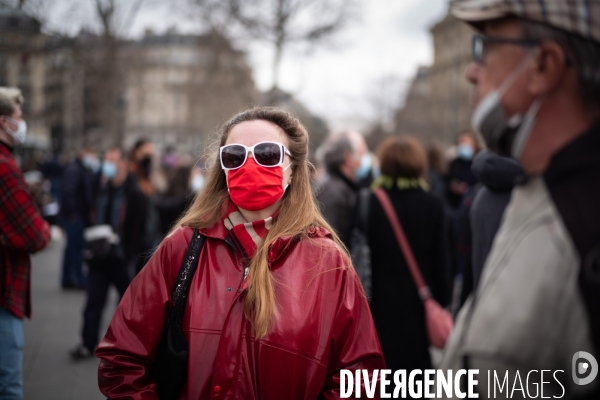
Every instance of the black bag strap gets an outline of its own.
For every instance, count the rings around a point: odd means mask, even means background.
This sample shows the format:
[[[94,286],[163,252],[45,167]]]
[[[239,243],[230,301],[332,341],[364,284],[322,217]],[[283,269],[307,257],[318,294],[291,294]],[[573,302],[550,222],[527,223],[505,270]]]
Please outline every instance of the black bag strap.
[[[205,242],[205,237],[200,234],[198,229],[194,229],[193,235],[175,283],[174,289],[172,294],[173,304],[173,308],[168,318],[175,318],[174,322],[180,326],[181,324],[185,308],[186,300],[192,279],[198,267],[200,252]]]

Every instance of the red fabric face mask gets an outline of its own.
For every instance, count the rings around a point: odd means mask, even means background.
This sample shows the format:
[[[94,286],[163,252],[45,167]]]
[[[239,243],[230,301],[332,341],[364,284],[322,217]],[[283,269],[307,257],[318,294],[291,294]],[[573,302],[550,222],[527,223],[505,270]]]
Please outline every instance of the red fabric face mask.
[[[244,165],[240,168],[228,171],[227,182],[230,196],[233,203],[244,210],[255,211],[263,210],[274,204],[283,196],[285,189],[282,185],[284,172],[281,166],[271,167],[264,167],[257,164],[253,157],[248,157]]]

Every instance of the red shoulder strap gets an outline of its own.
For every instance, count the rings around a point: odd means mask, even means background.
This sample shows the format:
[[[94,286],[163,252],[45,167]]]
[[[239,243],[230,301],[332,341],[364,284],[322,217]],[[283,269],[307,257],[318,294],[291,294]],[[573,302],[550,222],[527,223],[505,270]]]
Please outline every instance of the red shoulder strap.
[[[382,206],[387,216],[389,222],[394,232],[396,238],[407,264],[412,277],[419,292],[421,299],[425,300],[432,297],[429,289],[424,280],[414,256],[396,212],[386,192],[381,188],[377,188],[374,192]]]

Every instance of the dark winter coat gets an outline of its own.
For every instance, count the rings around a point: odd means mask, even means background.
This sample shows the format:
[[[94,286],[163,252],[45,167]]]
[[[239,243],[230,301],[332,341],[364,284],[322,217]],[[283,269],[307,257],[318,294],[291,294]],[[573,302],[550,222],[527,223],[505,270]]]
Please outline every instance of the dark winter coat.
[[[79,159],[76,159],[67,166],[63,173],[61,183],[61,195],[60,214],[65,218],[78,217],[82,217],[86,226],[90,225],[93,194],[96,180],[96,175],[85,167]]]
[[[156,204],[156,208],[159,218],[159,234],[162,236],[166,235],[171,229],[176,222],[186,210],[192,202],[194,198],[194,196],[191,192],[186,195],[178,196],[167,196],[157,199]]]
[[[141,269],[151,254],[151,250],[158,240],[158,227],[159,223],[158,216],[153,202],[153,198],[146,195],[139,186],[139,180],[135,174],[128,175],[128,192],[126,198],[127,205],[123,227],[123,246],[127,260],[135,263],[137,272]]]
[[[387,368],[394,369],[421,369],[432,368],[428,349],[429,345],[426,335],[424,309],[416,287],[383,209],[377,198],[372,194],[370,198],[368,231],[372,265],[372,294],[371,309],[386,362]],[[444,212],[442,202],[434,196],[421,189],[408,189],[404,190],[393,188],[387,191],[396,211],[421,271],[435,298],[443,305],[448,304],[450,282],[446,267],[445,255]]]
[[[474,159],[472,167],[473,172],[482,185],[474,199],[470,211],[470,221],[472,237],[471,247],[472,255],[473,289],[477,287],[486,258],[490,251],[495,236],[500,226],[503,214],[510,200],[512,190],[516,183],[524,180],[524,173],[519,163],[511,158],[499,156],[488,150],[479,153]]]
[[[350,235],[355,219],[356,201],[359,188],[357,184],[346,177],[340,172],[336,170],[331,170],[326,176],[317,189],[317,200],[321,208],[322,213],[327,221],[334,229],[346,246],[350,246]]]
[[[450,182],[453,180],[466,183],[470,187],[476,184],[477,180],[471,169],[472,165],[472,160],[465,160],[459,157],[450,162],[447,178],[448,183],[447,190],[447,198],[450,205],[456,210],[460,205],[463,197],[454,193],[450,189]]]

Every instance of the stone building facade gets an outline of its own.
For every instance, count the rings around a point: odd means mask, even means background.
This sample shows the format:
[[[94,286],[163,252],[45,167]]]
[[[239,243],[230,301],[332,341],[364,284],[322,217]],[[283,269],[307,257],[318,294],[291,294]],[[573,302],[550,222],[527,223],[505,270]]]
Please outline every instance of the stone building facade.
[[[448,14],[430,29],[434,46],[434,63],[430,66],[424,66],[419,68],[407,94],[404,107],[398,111],[395,117],[395,132],[401,134],[412,134],[417,136],[425,142],[438,141],[446,145],[453,144],[458,133],[464,130],[470,129],[470,121],[472,106],[473,87],[465,80],[465,71],[471,60],[471,43],[473,32],[468,26]]]
[[[125,119],[125,141],[127,145],[140,136],[148,137],[158,145],[198,151],[206,147],[216,126],[232,115],[258,102],[258,94],[252,78],[252,72],[245,60],[245,53],[233,48],[225,38],[212,35],[181,35],[171,32],[164,35],[154,35],[148,32],[142,40],[127,43],[123,49],[129,67],[125,85],[124,96],[126,104]]]
[[[255,86],[245,53],[237,49],[225,38],[216,34],[182,35],[172,30],[158,36],[149,31],[138,40],[119,40],[82,31],[75,37],[56,37],[42,33],[40,22],[20,10],[4,5],[0,2],[0,85],[20,87],[26,99],[23,109],[28,126],[28,143],[19,151],[28,153],[31,160],[35,149],[58,152],[71,157],[84,146],[91,145],[101,150],[113,145],[128,147],[140,137],[151,139],[159,149],[171,148],[199,156],[213,141],[212,134],[220,124],[234,114],[255,105],[276,105],[292,110],[307,126],[317,144],[329,131],[324,121],[312,115],[289,94],[279,91],[260,93]]]
[[[26,100],[22,108],[24,117],[28,124],[27,146],[37,148],[49,146],[49,133],[44,119],[45,103],[44,93],[46,82],[45,68],[46,64],[46,37],[41,31],[40,23],[23,12],[0,3],[0,86],[14,86],[20,88]]]

